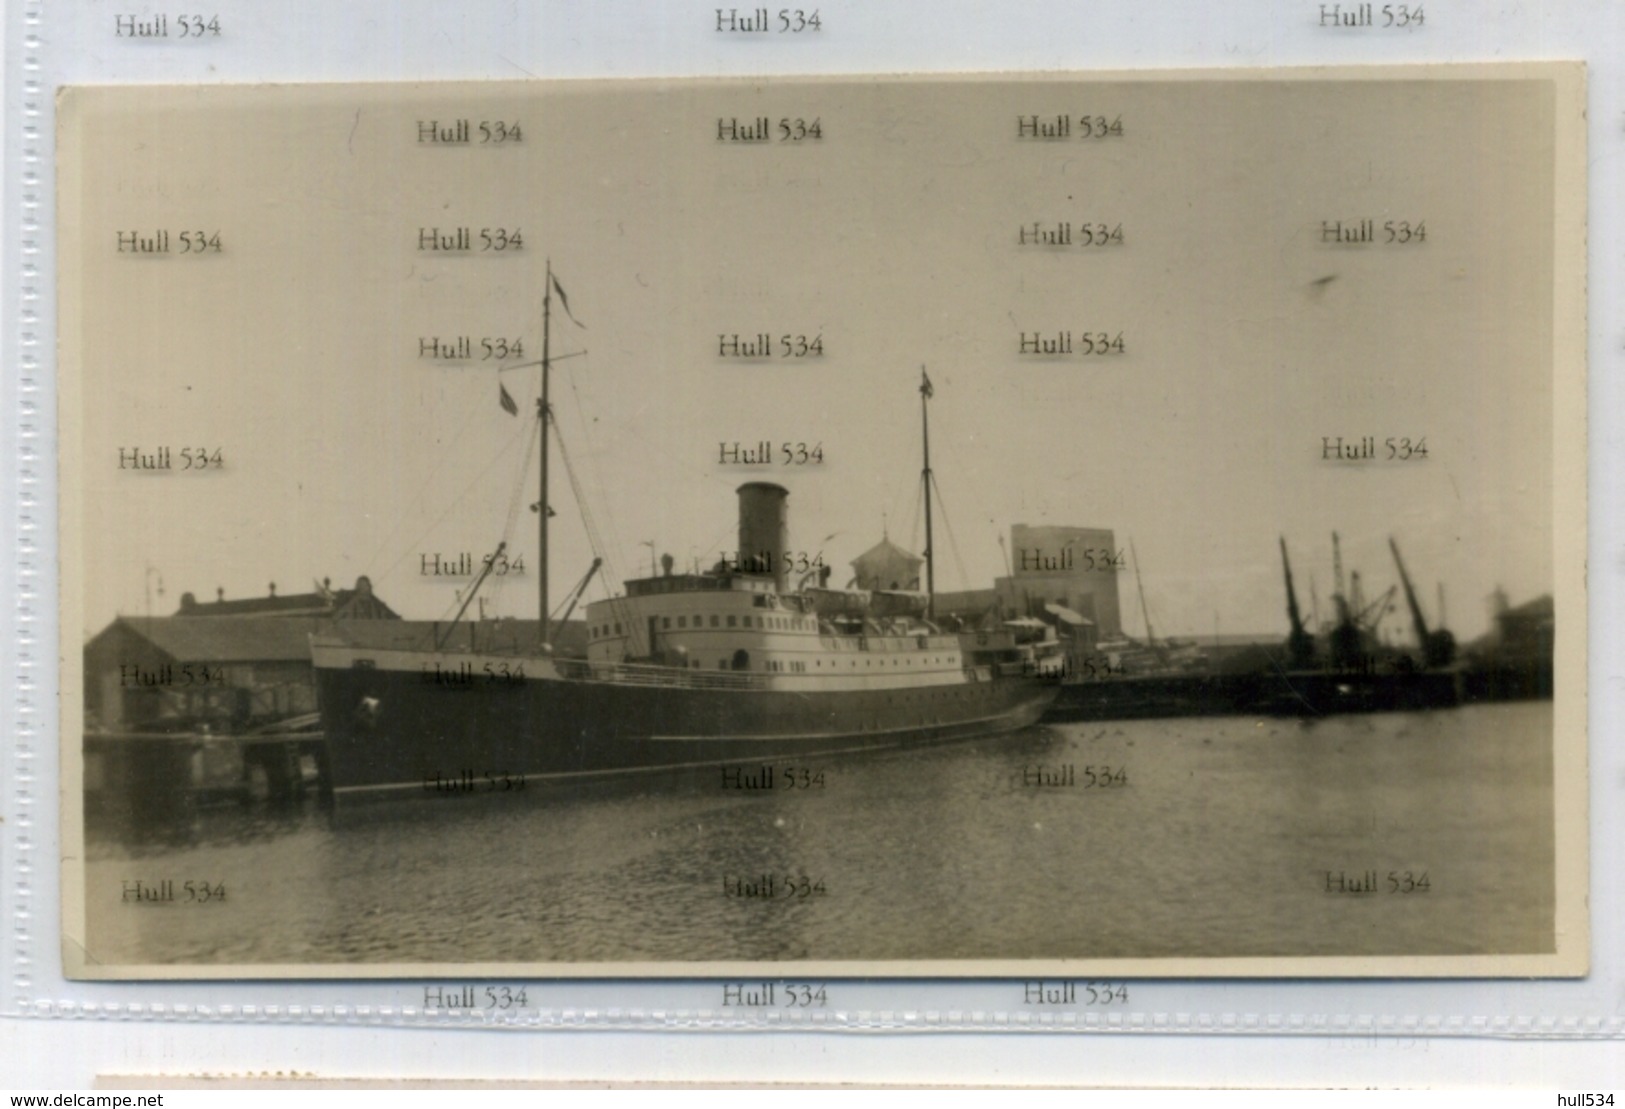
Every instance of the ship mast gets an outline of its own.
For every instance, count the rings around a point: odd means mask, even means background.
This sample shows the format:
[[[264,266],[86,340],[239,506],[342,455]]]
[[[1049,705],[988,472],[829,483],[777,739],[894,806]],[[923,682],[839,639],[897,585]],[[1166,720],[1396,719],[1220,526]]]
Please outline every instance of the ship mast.
[[[549,258],[546,264],[543,307],[544,311],[541,367],[541,392],[536,406],[540,423],[540,493],[537,507],[539,543],[537,558],[540,632],[543,645],[549,642],[548,526],[550,513],[548,460],[549,456],[550,307],[553,282]]]
[[[929,428],[927,403],[934,393],[925,368],[922,364],[922,381],[921,385],[923,461],[922,478],[924,486],[924,498],[926,539],[925,552],[927,596],[926,620],[934,620],[934,573],[932,511],[931,493],[933,480],[929,452]]]
[[[1156,642],[1143,590],[1143,581],[1138,560],[1137,551],[1131,538],[1130,542],[1131,554],[1134,560],[1137,590],[1145,626],[1148,646],[1155,647]]]

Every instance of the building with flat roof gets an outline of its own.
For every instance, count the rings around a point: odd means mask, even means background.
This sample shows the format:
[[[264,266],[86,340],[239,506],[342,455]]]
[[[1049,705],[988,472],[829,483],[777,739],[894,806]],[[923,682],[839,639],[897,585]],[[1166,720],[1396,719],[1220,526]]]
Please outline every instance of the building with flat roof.
[[[1018,614],[1044,618],[1046,606],[1059,606],[1089,621],[1098,640],[1122,637],[1118,576],[1130,569],[1124,552],[1118,548],[1112,529],[1054,525],[1034,526],[1015,524],[1011,529],[1009,554],[1011,575],[997,580],[995,588],[1005,606]]]

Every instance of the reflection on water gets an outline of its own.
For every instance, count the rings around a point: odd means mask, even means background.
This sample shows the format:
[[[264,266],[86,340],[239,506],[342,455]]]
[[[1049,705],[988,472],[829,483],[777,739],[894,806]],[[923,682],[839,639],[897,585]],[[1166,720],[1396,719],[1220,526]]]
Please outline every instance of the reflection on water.
[[[1550,703],[1529,703],[1425,713],[1339,717],[1313,722],[1220,718],[1064,725],[976,743],[823,761],[823,787],[788,788],[781,766],[773,790],[725,789],[718,771],[502,795],[433,797],[356,807],[198,810],[168,828],[87,828],[90,951],[103,962],[215,963],[1114,957],[1543,952],[1553,949],[1554,857]],[[184,890],[186,881],[224,887],[226,897],[206,903],[131,901],[130,888]],[[1328,893],[1369,876],[1375,893]]]

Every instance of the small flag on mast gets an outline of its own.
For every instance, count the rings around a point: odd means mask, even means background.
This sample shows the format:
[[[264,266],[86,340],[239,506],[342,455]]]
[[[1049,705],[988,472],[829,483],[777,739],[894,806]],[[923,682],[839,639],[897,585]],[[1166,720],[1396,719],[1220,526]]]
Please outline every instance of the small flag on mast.
[[[920,391],[925,398],[930,399],[934,394],[934,390],[923,366],[922,369],[922,383],[920,387]]]
[[[502,408],[511,415],[518,416],[518,408],[515,401],[503,385],[499,381],[499,402]]]
[[[567,297],[556,277],[550,273],[549,277],[551,281],[553,290],[555,291],[566,314],[577,327],[585,329],[584,325],[575,318],[569,307]]]

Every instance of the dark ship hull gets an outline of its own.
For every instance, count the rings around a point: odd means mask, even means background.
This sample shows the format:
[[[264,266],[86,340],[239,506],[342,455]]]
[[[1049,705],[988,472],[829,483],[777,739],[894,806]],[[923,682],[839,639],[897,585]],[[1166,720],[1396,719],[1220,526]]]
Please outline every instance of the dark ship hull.
[[[1305,717],[1351,713],[1406,711],[1454,707],[1463,700],[1461,676],[1453,671],[1342,674],[1322,671],[1266,671],[1225,674],[1194,674],[1134,677],[1067,684],[1044,718],[1047,722],[1224,715],[1300,716]]]
[[[523,660],[528,675],[517,679],[499,676],[522,661],[510,656],[492,665],[491,657],[445,655],[392,669],[386,659],[341,657],[325,666],[318,646],[318,689],[326,725],[332,785],[336,798],[511,791],[535,780],[568,780],[770,760],[797,759],[951,741],[1007,733],[1036,723],[1058,691],[1056,683],[980,667],[967,670],[963,682],[878,689],[778,689],[762,675],[691,674],[654,667],[623,667],[597,674],[585,663],[536,657]]]

